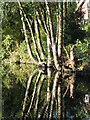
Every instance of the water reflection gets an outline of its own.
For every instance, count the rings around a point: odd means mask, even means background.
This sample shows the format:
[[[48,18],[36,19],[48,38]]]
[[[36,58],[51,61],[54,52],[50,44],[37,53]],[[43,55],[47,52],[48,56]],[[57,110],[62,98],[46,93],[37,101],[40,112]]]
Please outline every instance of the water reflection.
[[[74,81],[74,77],[75,75],[71,74],[73,75],[67,76],[67,77],[63,79],[62,75],[60,71],[58,71],[54,73],[51,68],[47,68],[47,76],[43,71],[38,68],[39,69],[34,70],[31,74],[27,83],[27,87],[26,89],[25,96],[23,104],[22,117],[25,119],[30,117],[32,119],[48,119],[53,120],[51,119],[56,119],[60,120],[61,119],[65,119],[65,115],[64,111],[65,111],[63,106],[65,106],[64,103],[64,98],[70,87],[70,97],[74,98],[73,97]],[[66,89],[64,92],[64,82],[68,82],[66,83],[68,84]],[[30,100],[27,105],[28,97],[28,95]],[[30,88],[32,86],[33,86],[32,90]],[[33,91],[31,93],[30,90]],[[33,82],[34,80],[34,84]]]
[[[65,120],[72,119],[72,120],[87,118],[89,113],[88,112],[87,107],[84,102],[83,97],[86,92],[87,94],[88,88],[88,83],[86,89],[86,83],[84,83],[79,78],[79,82],[76,78],[76,77],[75,73],[66,73],[60,74],[63,72],[57,71],[58,72],[52,70],[54,69],[50,68],[47,68],[46,72],[44,69],[36,68],[35,67],[30,65],[31,66],[21,65],[23,66],[4,66],[3,69],[3,98],[4,104],[3,113],[3,117],[6,118],[10,117],[11,118],[20,118],[25,120],[27,119],[34,120],[50,120],[54,119],[59,120]]]

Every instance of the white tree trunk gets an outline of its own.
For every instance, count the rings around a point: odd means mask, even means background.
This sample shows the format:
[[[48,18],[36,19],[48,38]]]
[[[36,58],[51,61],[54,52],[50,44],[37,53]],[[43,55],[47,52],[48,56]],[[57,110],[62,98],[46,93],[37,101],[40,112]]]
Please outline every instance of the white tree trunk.
[[[19,0],[18,1],[18,2],[20,10],[21,19],[23,26],[24,33],[26,42],[29,55],[31,59],[34,63],[34,64],[38,65],[38,62],[34,57],[32,53],[31,47],[30,47],[27,35],[26,30],[26,28],[23,15],[22,8],[20,3]]]
[[[59,28],[58,41],[58,56],[60,60],[62,53],[62,2],[60,2],[58,3],[59,11],[59,25],[58,23]]]
[[[33,77],[37,74],[38,70],[37,68],[36,70],[34,70],[32,74],[31,74],[27,83],[27,88],[26,89],[24,101],[23,106],[23,108],[22,117],[25,109],[25,108],[28,95],[29,89],[31,85]]]
[[[50,10],[47,0],[45,0],[46,6],[47,11],[49,19],[50,33],[51,37],[52,49],[54,59],[55,67],[58,69],[56,70],[61,70],[58,60],[57,52],[56,49],[56,45],[53,32],[53,28],[52,23]]]
[[[35,28],[37,36],[38,44],[40,51],[42,59],[44,60],[44,56],[43,49],[41,43],[40,32],[38,24],[37,19],[35,19]]]

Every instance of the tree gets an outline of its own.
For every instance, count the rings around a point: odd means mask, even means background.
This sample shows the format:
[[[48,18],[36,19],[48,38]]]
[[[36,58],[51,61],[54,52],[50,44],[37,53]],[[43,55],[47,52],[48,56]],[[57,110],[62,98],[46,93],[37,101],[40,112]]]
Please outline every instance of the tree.
[[[47,0],[44,2],[46,3],[29,3],[31,4],[25,3],[21,3],[18,1],[19,8],[17,5],[17,3],[15,4],[9,4],[7,3],[3,5],[5,17],[8,17],[10,13],[12,16],[7,19],[4,19],[3,26],[5,28],[4,31],[3,30],[5,36],[3,36],[3,51],[5,51],[3,55],[3,59],[5,58],[12,57],[11,51],[12,52],[16,49],[18,48],[19,45],[17,45],[17,47],[15,47],[16,43],[21,44],[25,37],[27,48],[31,61],[32,62],[37,65],[42,66],[46,66],[51,67],[49,66],[54,66],[55,69],[60,70],[61,68],[61,64],[65,62],[62,60],[63,56],[62,52],[64,51],[63,49],[63,45],[66,49],[69,44],[73,44],[71,46],[76,43],[77,38],[83,38],[83,33],[80,26],[81,26],[81,18],[79,17],[81,13],[75,12],[77,13],[72,12],[75,10],[75,3],[71,3],[64,1],[63,3],[61,2],[56,2],[58,3],[52,2],[54,3],[48,3]],[[19,28],[15,27],[15,30],[14,29],[14,27],[12,27],[15,22],[15,25],[20,24],[20,28],[19,31],[21,29],[20,35],[18,35],[18,40],[16,35],[18,31],[13,33],[15,33],[15,35],[14,36],[10,34],[11,32],[17,30]],[[7,42],[5,41],[8,39],[7,35],[9,34],[11,42],[9,43],[8,48],[9,48],[6,52],[5,47]],[[23,28],[20,20],[20,16],[24,19],[22,19],[23,26]],[[12,26],[8,24],[11,24],[11,23],[7,22],[12,20]],[[6,21],[8,25],[8,28],[5,27]],[[16,8],[17,10],[17,12],[16,12],[12,9]],[[18,18],[14,20],[15,17],[13,17],[14,15]],[[22,37],[21,32],[25,34]],[[9,28],[10,33],[8,33],[7,32]],[[8,54],[8,52],[10,48],[10,52]],[[19,57],[21,62],[21,57]],[[72,63],[74,62],[70,62],[70,64]],[[27,10],[28,8],[28,12]],[[20,15],[19,14],[20,11]],[[78,31],[78,35],[77,33]],[[48,56],[48,60],[47,58]]]
[[[52,18],[51,12],[50,5],[47,1],[47,0],[45,2],[46,12],[44,11],[46,13],[44,13],[47,18],[47,20],[44,19],[46,19],[43,14],[43,8],[40,15],[40,11],[38,11],[35,7],[35,13],[34,11],[36,18],[35,17],[33,18],[35,23],[35,31],[37,35],[37,38],[40,51],[40,55],[39,53],[37,45],[35,38],[34,31],[32,29],[31,23],[29,19],[28,19],[26,14],[25,13],[21,4],[18,0],[18,2],[21,18],[23,24],[23,28],[26,41],[28,50],[30,57],[34,62],[36,64],[40,65],[40,64],[42,65],[43,64],[42,59],[44,59],[44,55],[41,43],[40,36],[40,32],[39,27],[40,25],[46,35],[47,36],[47,40],[48,56],[48,66],[50,66],[51,62],[50,63],[51,59],[51,48],[52,50],[54,61],[55,66],[57,70],[58,70],[62,69],[60,67],[59,59],[61,59],[62,53],[62,40],[63,32],[62,34],[63,30],[63,18],[62,20],[63,16],[62,14],[63,12],[63,7],[62,2],[58,4],[59,10],[57,7],[58,11],[57,17],[59,21],[58,20],[59,24],[59,28],[58,26],[58,22],[57,25],[57,30],[58,32],[59,29],[59,33],[57,32],[57,34],[59,35],[55,35],[59,37],[58,38],[55,37]],[[35,59],[32,53],[32,52],[29,42],[26,30],[26,26],[25,23],[27,22],[31,35],[34,46],[34,47],[38,61],[36,60]],[[58,54],[56,48],[57,47],[56,40],[57,39],[58,39]],[[42,19],[39,18],[41,17]]]

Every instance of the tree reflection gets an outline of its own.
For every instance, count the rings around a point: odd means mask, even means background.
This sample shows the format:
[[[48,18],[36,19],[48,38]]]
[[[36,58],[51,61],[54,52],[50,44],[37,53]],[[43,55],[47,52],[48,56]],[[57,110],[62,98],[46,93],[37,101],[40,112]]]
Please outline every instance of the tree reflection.
[[[73,75],[68,76],[65,81],[66,83],[67,81],[67,85],[68,84],[66,89],[63,95],[64,98],[65,96],[69,89],[70,89],[70,97],[73,98],[74,85],[75,80],[74,77],[75,79],[75,74],[71,74]]]
[[[40,119],[38,120],[60,119],[64,119],[62,120],[69,119],[73,115],[75,120],[77,119],[81,119],[86,118],[89,114],[89,108],[90,110],[89,103],[87,107],[87,105],[84,101],[84,99],[85,95],[89,94],[89,81],[90,80],[85,77],[84,76],[82,81],[82,77],[78,76],[76,77],[74,73],[68,73],[64,71],[64,73],[54,71],[54,73],[52,68],[47,68],[47,72],[43,67],[43,69],[38,68],[36,69],[32,66],[31,65],[26,67],[26,70],[25,67],[27,65],[21,66],[16,66],[15,68],[15,64],[13,67],[5,66],[2,71],[3,75],[2,77],[3,81],[3,93],[2,91],[4,104],[3,107],[3,117],[7,120],[9,115],[11,120],[14,116],[14,120],[23,117],[24,120],[27,119],[33,120]]]
[[[62,72],[58,71],[54,73],[52,69],[53,68],[47,68],[47,76],[44,72],[44,71],[37,68],[37,69],[33,71],[29,78],[28,83],[27,81],[27,86],[25,94],[25,96],[23,104],[22,117],[25,119],[29,118],[34,119],[41,119],[39,120],[47,119],[51,120],[54,119],[58,119],[58,120],[62,119],[64,120],[66,118],[65,115],[65,107],[64,98],[66,95],[69,89],[70,89],[70,97],[73,98],[74,80],[74,75],[66,76],[66,78],[65,79],[62,75]],[[65,87],[64,88],[64,83],[67,83],[67,86]]]

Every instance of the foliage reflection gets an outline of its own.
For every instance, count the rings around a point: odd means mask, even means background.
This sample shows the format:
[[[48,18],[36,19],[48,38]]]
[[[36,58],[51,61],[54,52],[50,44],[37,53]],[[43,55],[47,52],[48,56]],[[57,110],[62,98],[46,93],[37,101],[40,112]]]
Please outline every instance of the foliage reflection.
[[[76,77],[75,73],[65,73],[61,74],[62,72],[58,71],[54,72],[52,68],[47,68],[47,70],[40,68],[36,68],[32,65],[28,66],[24,65],[17,66],[17,65],[10,66],[6,66],[4,65],[2,70],[3,76],[2,74],[3,84],[3,101],[4,105],[3,112],[3,117],[7,119],[9,115],[9,118],[17,119],[18,118],[35,120],[37,119],[42,120],[46,120],[59,119],[57,120],[64,119],[62,120],[67,119],[74,118],[75,120],[80,119],[87,118],[89,113],[88,108],[88,107],[84,102],[84,95],[89,92],[89,85],[88,80],[83,77],[83,81],[82,82],[82,78],[78,77],[79,76]],[[84,79],[86,80],[85,82]]]

